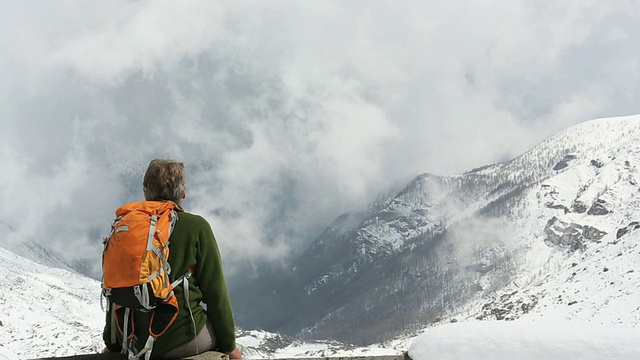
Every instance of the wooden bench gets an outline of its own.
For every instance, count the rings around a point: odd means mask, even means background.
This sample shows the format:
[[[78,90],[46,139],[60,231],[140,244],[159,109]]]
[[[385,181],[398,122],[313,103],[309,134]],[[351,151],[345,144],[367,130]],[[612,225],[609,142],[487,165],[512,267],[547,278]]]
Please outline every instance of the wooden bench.
[[[108,354],[92,354],[69,356],[65,357],[47,358],[38,358],[44,360],[57,359],[98,360],[127,360],[127,356],[123,354],[117,353],[110,353]],[[219,352],[209,351],[192,357],[182,358],[180,359],[184,360],[229,360],[228,355]]]
[[[327,357],[299,358],[281,358],[276,360],[411,360],[407,353],[395,355],[376,355],[366,356],[340,357],[331,356]],[[96,360],[127,360],[127,356],[123,354],[115,354],[89,354],[64,357],[50,358],[39,358],[43,360],[59,359]],[[210,351],[202,354],[191,357],[183,358],[180,360],[229,360],[228,355],[218,352]]]

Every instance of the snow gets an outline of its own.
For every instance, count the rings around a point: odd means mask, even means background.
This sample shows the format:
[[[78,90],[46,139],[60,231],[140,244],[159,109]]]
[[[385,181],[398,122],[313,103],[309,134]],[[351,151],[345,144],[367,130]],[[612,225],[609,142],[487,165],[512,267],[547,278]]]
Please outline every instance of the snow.
[[[334,341],[322,340],[312,340],[302,341],[284,338],[281,335],[260,330],[252,330],[248,331],[241,331],[237,336],[236,342],[241,350],[244,359],[276,359],[309,358],[322,358],[327,357],[344,358],[368,356],[400,356],[403,350],[406,350],[408,342],[401,347],[395,346],[394,347],[377,345],[373,345],[365,347],[358,347]]]
[[[8,354],[15,354],[22,358],[65,356],[86,353],[94,353],[102,349],[101,333],[104,322],[104,314],[99,303],[100,293],[100,283],[76,273],[62,269],[52,268],[38,264],[0,248],[0,287],[4,290],[0,297],[0,321],[2,325],[0,333],[0,360],[3,356],[11,358]]]
[[[500,360],[555,359],[569,360],[574,359],[586,360],[593,359],[640,359],[640,329],[631,327],[560,321],[537,321],[517,320],[513,321],[472,321],[449,324],[430,329],[415,339],[409,350],[409,355],[413,360],[484,359]]]
[[[365,347],[361,347],[350,349],[329,349],[321,344],[305,343],[302,342],[276,351],[270,358],[274,359],[293,358],[326,357],[346,358],[368,356],[389,356],[400,355],[401,351],[393,349],[377,347],[378,346]],[[252,359],[252,357],[247,357],[248,359]]]
[[[260,339],[256,337],[250,336],[244,336],[236,338],[236,343],[241,344],[246,347],[256,347],[260,346]]]
[[[15,354],[9,350],[4,347],[5,346],[0,345],[0,360],[19,360],[19,357]]]

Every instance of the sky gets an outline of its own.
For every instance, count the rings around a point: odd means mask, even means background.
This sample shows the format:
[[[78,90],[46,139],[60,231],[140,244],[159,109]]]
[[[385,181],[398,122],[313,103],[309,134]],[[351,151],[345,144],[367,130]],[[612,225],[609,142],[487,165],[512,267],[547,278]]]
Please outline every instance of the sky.
[[[6,3],[0,16],[0,184],[0,217],[22,237],[44,244],[63,254],[97,260],[115,209],[125,202],[142,199],[141,179],[151,158],[168,157],[183,161],[188,169],[186,210],[201,214],[212,224],[228,271],[266,264],[284,264],[341,213],[363,209],[377,194],[422,173],[457,174],[475,167],[511,159],[564,128],[594,118],[640,113],[640,50],[635,41],[640,35],[640,1],[569,0],[561,2],[511,1],[269,1],[26,1]]]

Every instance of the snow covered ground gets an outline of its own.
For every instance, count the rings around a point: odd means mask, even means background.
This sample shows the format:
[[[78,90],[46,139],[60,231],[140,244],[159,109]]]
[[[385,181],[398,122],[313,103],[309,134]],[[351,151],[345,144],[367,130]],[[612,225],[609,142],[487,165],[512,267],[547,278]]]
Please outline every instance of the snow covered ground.
[[[10,350],[5,348],[4,346],[0,345],[0,360],[19,360],[19,357],[14,353]]]
[[[450,360],[457,359],[526,360],[530,359],[563,360],[640,359],[640,329],[632,327],[563,321],[540,321],[518,320],[514,321],[471,321],[449,324],[430,329],[415,339],[409,350],[409,354],[413,360]]]
[[[102,349],[101,332],[104,322],[104,314],[99,303],[100,295],[100,286],[99,282],[69,271],[40,265],[0,248],[0,313],[0,357],[11,358],[11,354],[17,355],[22,359],[59,356],[96,352]]]

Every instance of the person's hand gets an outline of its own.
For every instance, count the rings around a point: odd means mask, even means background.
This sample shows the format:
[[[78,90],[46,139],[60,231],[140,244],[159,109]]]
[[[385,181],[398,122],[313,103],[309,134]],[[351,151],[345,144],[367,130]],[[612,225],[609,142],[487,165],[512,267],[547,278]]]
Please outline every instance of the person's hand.
[[[230,359],[241,360],[242,360],[242,356],[240,350],[237,348],[234,349],[234,350],[230,352],[226,352]]]

